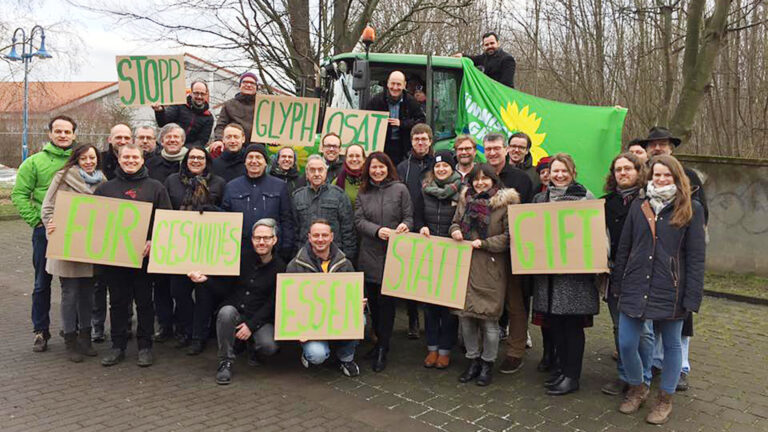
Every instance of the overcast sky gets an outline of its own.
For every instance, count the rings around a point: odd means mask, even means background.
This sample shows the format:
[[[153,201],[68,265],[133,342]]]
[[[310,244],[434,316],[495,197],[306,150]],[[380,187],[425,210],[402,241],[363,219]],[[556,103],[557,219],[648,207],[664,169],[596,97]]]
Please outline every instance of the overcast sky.
[[[47,60],[33,59],[30,80],[55,81],[116,81],[115,56],[129,54],[171,54],[184,52],[179,48],[175,48],[168,44],[139,42],[129,31],[122,30],[110,19],[73,7],[63,0],[0,0],[3,5],[6,1],[16,3],[9,8],[3,8],[4,16],[0,17],[0,21],[11,29],[2,31],[0,47],[4,47],[10,44],[12,29],[22,26],[27,32],[36,24],[41,24],[46,30],[46,47],[55,57]],[[19,81],[23,80],[23,70],[21,62],[0,63],[0,79]],[[36,36],[35,45],[40,42]],[[1,54],[8,54],[7,50]]]

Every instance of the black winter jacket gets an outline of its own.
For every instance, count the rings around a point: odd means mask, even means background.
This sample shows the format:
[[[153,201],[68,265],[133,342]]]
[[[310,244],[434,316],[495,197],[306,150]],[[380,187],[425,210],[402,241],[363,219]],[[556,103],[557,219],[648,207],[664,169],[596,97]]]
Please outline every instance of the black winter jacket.
[[[698,201],[692,199],[693,217],[688,226],[678,228],[669,224],[675,205],[668,205],[656,216],[647,200],[635,200],[631,206],[622,233],[612,274],[611,287],[613,295],[619,297],[619,310],[631,317],[658,320],[675,320],[685,318],[690,311],[697,312],[702,301],[705,252],[704,211]]]
[[[457,202],[449,198],[440,200],[434,196],[427,194],[422,191],[420,202],[421,209],[415,208],[414,213],[420,211],[423,215],[423,225],[416,227],[419,229],[424,226],[428,227],[430,231],[430,235],[445,237],[450,237],[449,229],[451,225],[457,206]]]
[[[631,205],[637,197],[640,190],[638,191],[631,195],[625,200],[619,192],[614,191],[604,196],[605,203],[604,207],[605,211],[606,227],[609,233],[610,263],[615,263],[616,255],[624,224]]]
[[[499,174],[499,178],[506,188],[512,188],[516,190],[520,197],[521,203],[530,203],[534,194],[533,185],[530,179],[526,173],[520,169],[506,163],[504,167]]]
[[[244,148],[240,152],[234,153],[224,150],[219,157],[213,160],[212,167],[212,173],[224,179],[227,183],[236,178],[245,175],[246,171],[244,161]]]
[[[222,202],[222,208],[226,211],[243,213],[243,245],[250,244],[251,228],[256,221],[263,218],[272,218],[278,222],[278,242],[277,249],[282,257],[291,256],[295,247],[296,232],[293,213],[291,207],[291,199],[287,191],[286,183],[265,173],[257,178],[251,178],[246,175],[237,178],[229,182],[225,187]]]
[[[414,125],[426,122],[426,117],[419,103],[410,95],[403,91],[402,101],[400,105],[399,116],[401,123],[399,129],[399,138],[397,142],[393,141],[391,136],[392,132],[392,128],[388,127],[388,131],[385,143],[384,151],[392,160],[396,167],[405,158],[407,153],[411,148],[410,132]],[[387,99],[388,89],[371,98],[365,109],[369,110],[389,112],[388,97]]]
[[[489,77],[509,87],[514,88],[514,79],[516,64],[514,57],[499,48],[494,54],[489,56],[484,53],[476,56],[467,56],[473,61],[474,65],[482,70]]]
[[[296,214],[298,233],[298,244],[301,245],[307,242],[311,221],[320,218],[326,219],[330,224],[334,237],[334,244],[342,250],[345,255],[353,259],[357,256],[357,239],[354,224],[354,215],[351,203],[344,190],[335,185],[324,184],[316,191],[310,186],[303,186],[292,193],[292,202]]]
[[[170,175],[179,173],[181,165],[181,161],[169,161],[160,155],[158,155],[145,162],[145,166],[147,167],[149,176],[163,184]]]
[[[116,170],[118,166],[118,161],[117,156],[112,149],[111,145],[107,144],[107,150],[100,153],[101,159],[102,171],[107,179],[107,180],[111,180],[115,178],[116,174]]]
[[[245,95],[241,93],[237,93],[234,98],[225,102],[219,114],[214,131],[214,140],[221,140],[226,126],[231,123],[237,123],[244,129],[246,146],[251,140],[251,136],[253,123],[255,95]]]
[[[164,185],[168,193],[174,210],[179,210],[183,201],[187,188],[182,182],[179,172],[169,176],[165,181]],[[212,174],[208,183],[208,187],[210,196],[210,207],[205,210],[214,210],[221,206],[224,190],[226,184],[222,178]]]
[[[528,176],[531,181],[532,185],[533,195],[541,191],[542,187],[539,175],[536,168],[533,164],[533,160],[530,151],[521,163],[513,166],[521,170]],[[533,200],[532,196],[530,199]]]
[[[424,213],[422,213],[424,206],[422,202],[422,182],[425,175],[432,169],[434,157],[428,153],[424,158],[419,159],[410,151],[407,158],[397,165],[397,172],[400,179],[408,188],[414,211],[414,225],[413,232],[417,232],[424,224]]]
[[[186,135],[185,146],[189,147],[196,146],[205,147],[210,139],[214,123],[213,115],[209,110],[209,106],[206,102],[203,107],[199,108],[195,107],[192,103],[192,96],[188,95],[186,105],[177,105],[165,106],[162,111],[155,111],[155,116],[158,126],[162,127],[170,123],[176,123],[184,129]]]
[[[236,277],[210,277],[204,285],[218,298],[225,298],[221,306],[230,305],[236,308],[241,315],[241,319],[253,333],[264,325],[274,323],[276,280],[277,274],[285,272],[285,263],[280,257],[274,256],[268,264],[262,264],[260,257],[250,248],[245,248],[241,258],[240,275]]]
[[[697,174],[692,169],[684,168],[684,172],[689,178],[691,186],[692,192],[692,199],[697,200],[701,205],[703,210],[704,216],[705,226],[708,222],[708,218],[709,214],[707,201],[703,186],[703,183]]]

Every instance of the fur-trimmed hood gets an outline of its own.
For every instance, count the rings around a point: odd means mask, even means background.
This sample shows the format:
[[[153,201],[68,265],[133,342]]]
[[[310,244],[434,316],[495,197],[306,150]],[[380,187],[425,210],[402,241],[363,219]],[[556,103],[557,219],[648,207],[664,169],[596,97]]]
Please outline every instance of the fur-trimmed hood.
[[[501,188],[490,200],[490,205],[492,209],[496,209],[500,207],[505,207],[514,204],[518,204],[521,202],[519,193],[513,188]],[[466,204],[466,194],[470,186],[465,186],[462,190],[460,196],[460,201]]]

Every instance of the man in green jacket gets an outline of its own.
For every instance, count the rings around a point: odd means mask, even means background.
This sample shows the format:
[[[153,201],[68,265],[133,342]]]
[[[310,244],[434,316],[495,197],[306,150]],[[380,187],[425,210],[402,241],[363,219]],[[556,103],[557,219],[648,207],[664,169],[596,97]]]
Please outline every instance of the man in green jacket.
[[[50,319],[51,275],[45,272],[47,240],[45,230],[41,220],[41,205],[53,177],[65,164],[70,156],[75,138],[76,122],[69,117],[61,115],[53,118],[48,124],[50,142],[46,143],[41,151],[27,158],[18,169],[15,184],[11,194],[11,199],[22,219],[32,227],[33,265],[35,273],[34,287],[32,295],[32,310],[31,315],[35,333],[33,351],[42,352],[47,350],[47,342],[50,337]]]

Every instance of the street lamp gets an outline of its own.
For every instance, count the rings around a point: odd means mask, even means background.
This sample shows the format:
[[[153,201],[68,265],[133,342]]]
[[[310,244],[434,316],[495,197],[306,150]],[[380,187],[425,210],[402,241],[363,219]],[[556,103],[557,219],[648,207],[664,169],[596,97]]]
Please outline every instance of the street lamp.
[[[4,56],[7,59],[14,61],[22,61],[24,64],[24,93],[23,116],[22,155],[22,162],[27,158],[28,152],[28,102],[29,96],[28,81],[29,65],[33,57],[37,57],[41,59],[48,59],[52,57],[47,51],[45,47],[45,35],[43,27],[36,25],[31,30],[29,39],[26,38],[26,34],[23,28],[19,27],[13,33],[11,49],[10,53]],[[39,49],[33,53],[33,41],[36,30],[39,30],[41,40]],[[20,31],[21,35],[21,41],[22,51],[20,56],[16,50],[17,36]]]

